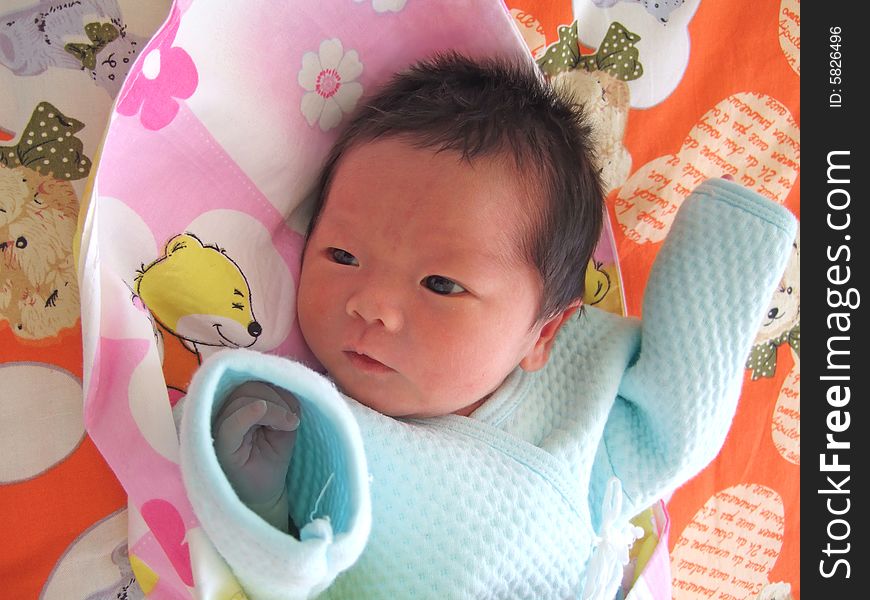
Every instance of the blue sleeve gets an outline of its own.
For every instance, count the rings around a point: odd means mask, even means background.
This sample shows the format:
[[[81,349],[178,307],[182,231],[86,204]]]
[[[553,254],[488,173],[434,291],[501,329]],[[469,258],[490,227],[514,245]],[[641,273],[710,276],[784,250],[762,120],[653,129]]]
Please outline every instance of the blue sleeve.
[[[309,598],[329,586],[338,574],[353,565],[365,546],[371,527],[371,505],[367,467],[361,434],[349,406],[330,381],[299,363],[249,350],[237,349],[219,351],[203,362],[190,383],[180,427],[180,465],[186,492],[202,531],[251,598]],[[225,398],[234,389],[248,381],[267,382],[292,393],[300,404],[302,421],[298,429],[288,479],[289,510],[300,530],[298,538],[269,524],[241,501],[221,468],[213,445],[213,422]]]
[[[788,210],[726,180],[710,180],[700,185],[684,202],[653,266],[644,296],[640,346],[621,382],[618,396],[607,421],[593,488],[602,489],[604,480],[614,474],[621,480],[627,503],[626,514],[633,514],[694,476],[717,455],[729,430],[740,393],[745,363],[770,298],[784,271],[796,230],[796,221]]]

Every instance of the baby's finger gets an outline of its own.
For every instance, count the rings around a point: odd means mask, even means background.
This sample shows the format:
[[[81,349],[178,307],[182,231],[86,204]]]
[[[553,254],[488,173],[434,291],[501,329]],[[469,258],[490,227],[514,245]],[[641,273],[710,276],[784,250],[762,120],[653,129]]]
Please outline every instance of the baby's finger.
[[[281,405],[285,405],[287,403],[282,400],[282,396],[275,387],[269,384],[263,383],[261,387],[257,388],[257,397],[261,398],[266,401]]]
[[[224,415],[229,415],[246,405],[256,400],[270,400],[274,392],[266,383],[255,381],[250,381],[242,384],[237,387],[228,394],[218,412],[216,421],[220,421]]]
[[[273,429],[284,431],[292,431],[298,428],[300,421],[299,417],[292,411],[280,405],[269,402],[265,414],[257,421],[261,424]]]
[[[246,433],[267,413],[269,404],[263,400],[251,398],[249,404],[246,404],[225,417],[218,425],[215,437],[215,447],[219,456],[228,456],[238,450],[241,446]]]

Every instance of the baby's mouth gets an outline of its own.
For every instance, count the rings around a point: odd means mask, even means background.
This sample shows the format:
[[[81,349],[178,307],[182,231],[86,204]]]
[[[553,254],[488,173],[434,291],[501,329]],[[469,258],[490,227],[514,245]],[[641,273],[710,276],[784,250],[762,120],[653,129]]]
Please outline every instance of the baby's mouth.
[[[368,373],[377,374],[393,372],[395,370],[368,355],[352,350],[345,350],[343,352],[353,366],[359,370]]]

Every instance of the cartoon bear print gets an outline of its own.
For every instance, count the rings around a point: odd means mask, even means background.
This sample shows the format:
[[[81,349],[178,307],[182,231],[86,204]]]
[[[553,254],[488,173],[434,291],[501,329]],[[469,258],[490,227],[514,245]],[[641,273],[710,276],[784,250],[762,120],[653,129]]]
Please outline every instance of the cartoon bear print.
[[[630,107],[630,95],[628,83],[617,78],[606,72],[598,70],[592,72],[582,69],[575,69],[558,74],[554,79],[554,85],[565,86],[580,101],[584,103],[589,121],[594,133],[594,145],[604,190],[608,192],[622,185],[628,177],[631,167],[631,156],[623,144],[623,138],[627,124]]]
[[[799,358],[800,354],[800,235],[798,231],[786,270],[779,285],[775,290],[771,301],[768,306],[745,368],[752,370],[751,378],[755,380],[761,377],[772,378],[776,369],[778,347],[788,342]]]
[[[82,0],[74,2],[63,0],[43,0],[34,6],[0,16],[0,63],[19,76],[37,75],[52,67],[83,70],[112,97],[116,95],[136,56],[148,40],[127,31],[117,0]]]
[[[194,234],[184,233],[174,237],[166,244],[164,254],[147,266],[143,265],[134,280],[136,294],[163,330],[181,339],[185,347],[200,358],[224,347],[235,348],[253,346],[262,332],[262,328],[255,318],[251,303],[251,293],[247,280],[238,265],[219,247],[202,243]]]
[[[601,175],[604,190],[608,192],[622,185],[628,177],[631,166],[631,156],[623,143],[630,107],[630,91],[628,83],[642,76],[643,70],[637,45],[641,38],[617,21],[612,22],[594,53],[582,54],[577,23],[560,26],[558,32],[559,40],[550,45],[536,63],[557,88],[563,89],[568,95],[584,105],[587,120],[593,131],[593,146]]]
[[[79,297],[75,267],[71,251],[75,229],[78,202],[71,184],[23,167],[12,169],[0,167],[0,192],[12,182],[25,185],[25,193],[6,197],[5,205],[13,210],[0,213],[0,320],[6,319],[12,328],[13,333],[22,338],[36,339],[56,335],[61,329],[72,327],[79,317]]]
[[[79,296],[72,247],[78,210],[78,200],[70,181],[88,175],[91,161],[82,154],[82,144],[74,134],[84,125],[61,114],[52,104],[43,102],[38,105],[16,145],[0,147],[0,322],[6,321],[16,336],[26,339],[39,339],[56,335],[62,329],[74,326],[79,316]]]

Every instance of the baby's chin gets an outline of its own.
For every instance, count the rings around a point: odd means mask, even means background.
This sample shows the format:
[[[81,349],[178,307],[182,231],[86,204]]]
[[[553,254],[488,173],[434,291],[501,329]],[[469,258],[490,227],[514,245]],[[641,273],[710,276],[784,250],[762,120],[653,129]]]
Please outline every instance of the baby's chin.
[[[343,381],[336,377],[336,384],[342,392],[357,402],[383,415],[395,418],[427,418],[445,415],[456,411],[459,407],[440,407],[436,399],[432,399],[393,389],[393,386],[381,384],[375,385],[367,385],[358,381]]]
[[[430,418],[453,414],[468,416],[482,404],[487,398],[458,404],[454,402],[447,404],[434,399],[421,398],[417,397],[411,398],[404,398],[398,394],[388,399],[384,393],[370,394],[361,393],[356,395],[347,394],[361,404],[377,412],[393,418]]]
[[[376,389],[372,389],[368,386],[352,385],[343,385],[341,381],[336,381],[339,388],[347,395],[357,402],[383,415],[396,418],[409,418],[429,416],[420,411],[420,406],[395,393],[391,394],[387,386],[381,386]]]

